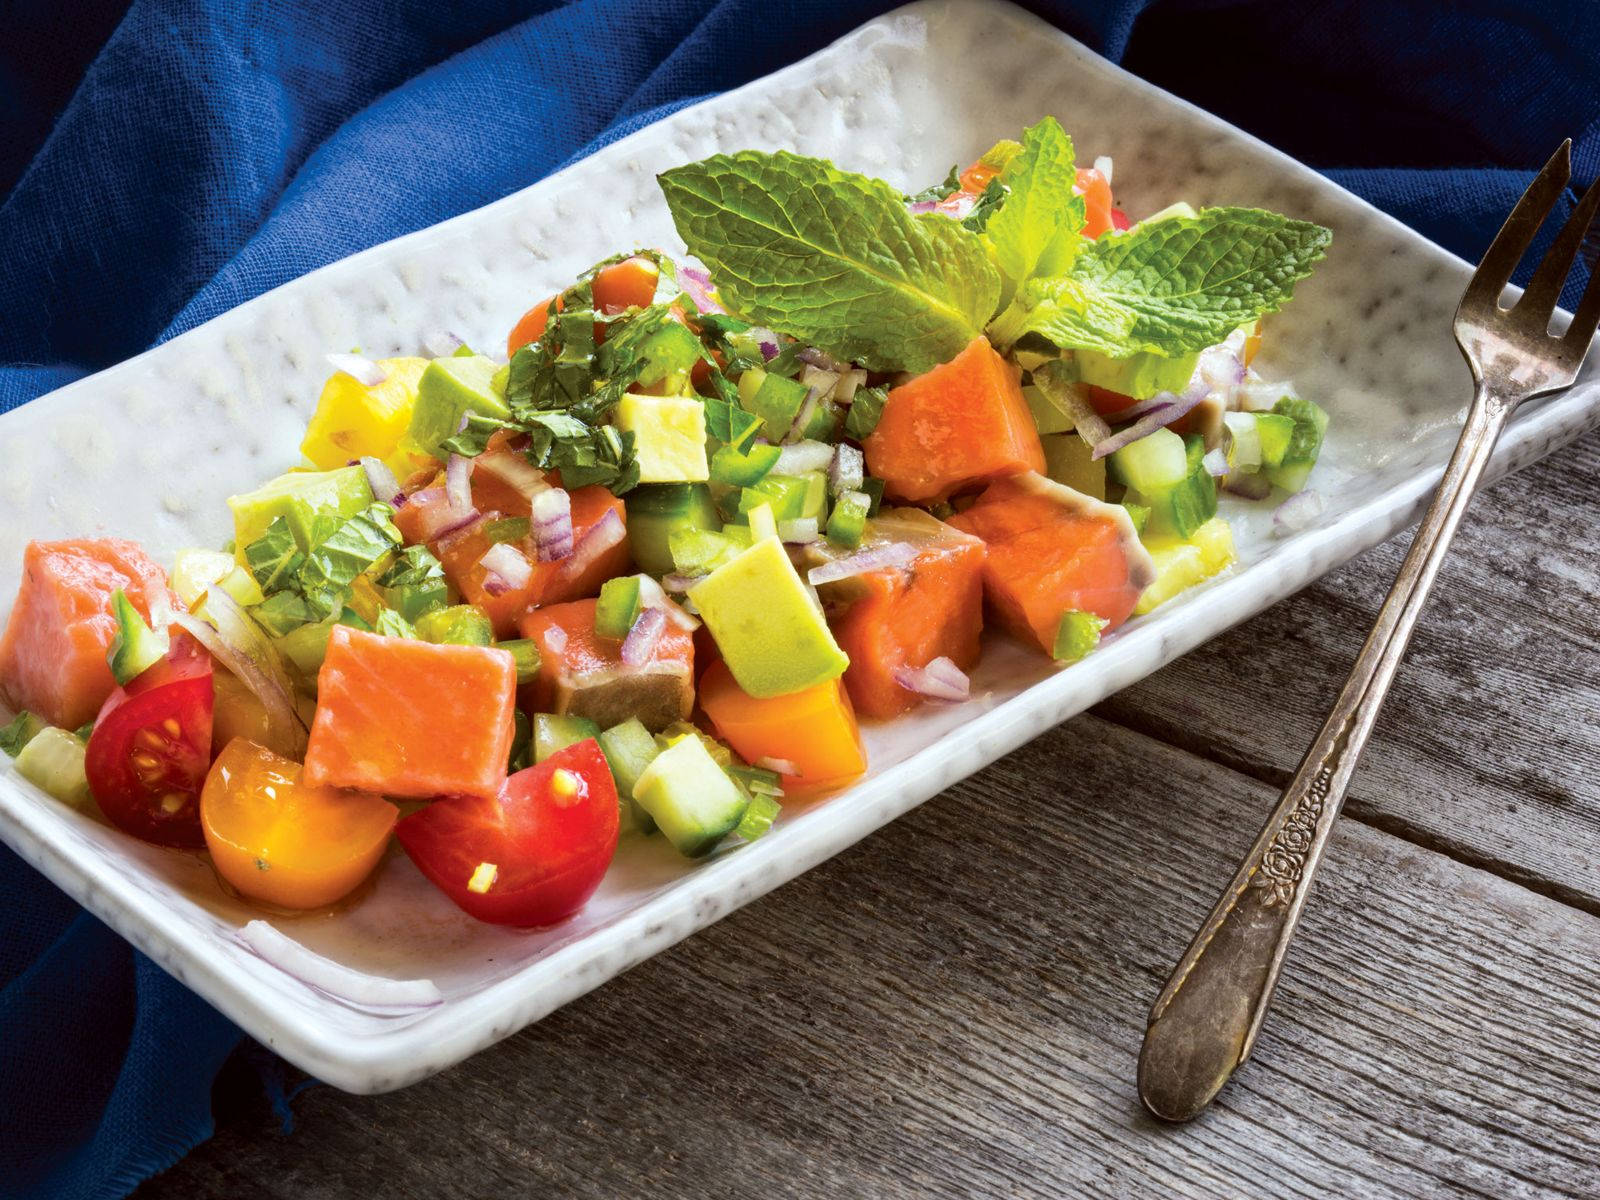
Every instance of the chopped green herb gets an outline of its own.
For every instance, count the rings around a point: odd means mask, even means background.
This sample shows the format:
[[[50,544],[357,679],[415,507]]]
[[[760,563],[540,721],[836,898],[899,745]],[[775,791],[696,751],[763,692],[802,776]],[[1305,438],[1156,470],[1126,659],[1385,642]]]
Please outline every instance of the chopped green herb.
[[[857,441],[863,441],[875,430],[887,401],[888,389],[882,386],[857,389],[849,408],[844,430],[847,436]]]
[[[396,560],[378,580],[378,587],[385,603],[411,622],[415,622],[426,613],[439,609],[448,604],[448,589],[442,565],[426,546],[412,545],[400,550]]]
[[[0,730],[0,751],[15,759],[23,747],[43,730],[49,727],[44,721],[27,710],[23,710],[11,721]]]
[[[245,548],[244,555],[248,571],[263,593],[286,587],[294,588],[297,575],[305,559],[300,551],[288,522],[283,516],[277,516],[268,524],[263,534]]]
[[[374,626],[374,632],[385,636],[401,638],[416,639],[418,635],[414,627],[397,611],[386,608],[378,613]]]
[[[393,509],[385,503],[377,502],[344,521],[310,553],[299,574],[302,590],[314,614],[320,618],[336,610],[345,600],[351,583],[401,544],[403,537],[392,521]]]
[[[414,623],[419,639],[432,643],[488,646],[493,643],[493,633],[489,618],[473,605],[457,605],[424,613]]]
[[[303,596],[292,591],[278,591],[267,597],[262,603],[251,608],[248,614],[270,635],[276,637],[281,636],[300,626],[317,619]]]

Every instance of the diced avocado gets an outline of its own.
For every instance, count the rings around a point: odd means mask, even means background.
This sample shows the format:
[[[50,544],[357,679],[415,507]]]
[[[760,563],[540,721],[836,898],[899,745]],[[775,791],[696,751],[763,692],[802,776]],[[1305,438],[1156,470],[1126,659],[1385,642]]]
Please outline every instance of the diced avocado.
[[[1156,535],[1143,539],[1156,567],[1157,576],[1142,595],[1134,611],[1135,615],[1143,615],[1185,590],[1220,572],[1236,559],[1231,528],[1224,519],[1216,517],[1197,528],[1187,540],[1165,535]]]
[[[1031,384],[1022,389],[1024,397],[1027,402],[1038,432],[1043,435],[1073,432],[1075,427],[1070,417],[1048,399],[1040,388]]]
[[[745,409],[762,420],[765,436],[772,442],[781,441],[789,432],[810,390],[799,382],[753,368],[741,375],[739,389],[740,399]]]
[[[66,730],[47,726],[41,730],[22,747],[15,760],[15,767],[19,774],[56,799],[71,806],[80,807],[89,803],[90,793],[85,771],[85,742]]]
[[[431,359],[419,377],[416,399],[408,429],[402,441],[402,449],[437,458],[446,457],[441,444],[455,434],[463,416],[469,412],[504,419],[510,416],[502,388],[497,390],[493,383],[502,366],[484,355]]]
[[[633,790],[639,778],[661,751],[655,739],[638,719],[631,718],[599,734],[598,743],[611,769],[619,797],[622,832],[651,833],[655,828],[655,821],[633,797]]]
[[[1086,495],[1103,501],[1106,497],[1106,459],[1093,459],[1091,446],[1075,433],[1046,434],[1041,439],[1046,461],[1046,473],[1048,477]]]
[[[1279,466],[1263,471],[1270,482],[1291,492],[1297,492],[1305,486],[1312,468],[1318,460],[1329,421],[1327,412],[1311,401],[1290,395],[1280,398],[1274,407],[1274,413],[1292,419],[1295,426]]]
[[[150,666],[167,655],[171,642],[165,630],[154,631],[119,587],[112,595],[112,614],[117,626],[107,652],[107,662],[118,685],[125,686]]]
[[[606,581],[602,586],[595,610],[595,630],[600,636],[620,641],[625,638],[639,616],[642,606],[640,576],[616,577]]]
[[[291,472],[275,478],[254,491],[230,497],[228,501],[235,523],[235,546],[241,550],[262,536],[275,517],[284,517],[302,553],[312,549],[349,518],[374,502],[365,472],[359,465],[318,472]]]
[[[1079,661],[1098,646],[1101,632],[1109,622],[1095,614],[1079,610],[1073,610],[1063,613],[1058,625],[1052,655],[1056,661],[1068,664]]]
[[[641,483],[699,482],[710,478],[705,448],[707,435],[704,404],[696,397],[644,396],[630,393],[623,396],[616,407],[615,422],[618,430],[635,434],[635,453],[639,466]]]
[[[238,564],[233,554],[190,547],[177,552],[169,582],[180,602],[187,608],[198,602],[208,587],[230,573]]]
[[[703,483],[638,485],[625,497],[627,534],[634,561],[641,569],[657,577],[671,573],[675,568],[670,539],[675,533],[719,530],[722,524],[709,488]]]
[[[381,383],[369,386],[342,371],[335,372],[325,385],[300,447],[302,452],[311,463],[321,469],[334,468],[366,455],[386,460],[392,454],[411,421],[420,379],[429,361],[419,357],[400,357],[381,360],[376,364],[388,373]]]
[[[849,666],[849,659],[837,644],[815,599],[802,582],[781,543],[774,538],[763,538],[697,584],[688,592],[740,687],[753,696],[760,698],[790,693],[836,678]]]
[[[534,763],[543,761],[559,750],[589,738],[598,738],[601,730],[597,723],[584,717],[543,713],[536,713],[531,716]]]
[[[296,669],[306,681],[313,685],[325,657],[333,626],[336,622],[331,618],[325,621],[303,625],[275,639],[273,643],[280,655]]]
[[[0,751],[15,759],[24,746],[43,730],[49,728],[48,724],[31,712],[25,710],[20,712],[6,725],[0,728]]]
[[[658,754],[643,771],[633,788],[633,797],[651,817],[676,849],[690,858],[707,854],[739,824],[749,800],[712,758],[698,738],[685,736]]]
[[[425,613],[416,619],[415,626],[419,639],[433,643],[487,646],[493,643],[492,626],[487,616],[473,605],[461,604]]]
[[[1163,357],[1152,352],[1144,352],[1116,360],[1089,350],[1077,350],[1073,353],[1077,372],[1082,382],[1124,395],[1136,400],[1150,397],[1161,391],[1182,392],[1193,376],[1198,358],[1198,352],[1174,358]]]

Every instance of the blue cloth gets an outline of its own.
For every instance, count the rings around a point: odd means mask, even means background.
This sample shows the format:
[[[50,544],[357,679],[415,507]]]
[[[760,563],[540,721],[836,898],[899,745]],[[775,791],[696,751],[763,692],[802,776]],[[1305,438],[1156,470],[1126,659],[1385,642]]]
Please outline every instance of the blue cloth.
[[[0,68],[0,411],[112,364],[323,263],[501,197],[617,135],[796,60],[892,5],[885,0],[580,0],[564,5],[506,0],[277,0],[269,5],[232,0],[9,0]],[[1580,185],[1600,169],[1600,25],[1588,0],[1313,0],[1287,5],[1274,0],[1035,0],[1031,7],[1111,58],[1274,142],[1469,259],[1479,255],[1528,178],[1562,136],[1574,136]],[[0,852],[0,1192],[57,1197],[119,1196],[211,1133],[210,1086],[239,1032],[4,850]]]

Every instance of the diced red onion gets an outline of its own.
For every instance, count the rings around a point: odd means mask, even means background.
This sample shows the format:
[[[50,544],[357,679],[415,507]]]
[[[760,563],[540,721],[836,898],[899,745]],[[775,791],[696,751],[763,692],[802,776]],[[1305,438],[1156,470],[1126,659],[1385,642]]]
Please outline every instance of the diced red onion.
[[[841,375],[833,390],[832,398],[837,402],[844,405],[851,404],[857,391],[867,383],[868,374],[864,369],[852,368]]]
[[[902,687],[926,698],[953,701],[961,701],[967,699],[970,693],[970,680],[951,659],[942,656],[931,661],[924,668],[898,667],[893,673],[894,680]]]
[[[756,341],[765,360],[770,361],[779,354],[780,348],[777,335],[771,330],[763,327],[753,327],[748,332],[748,336]]]
[[[379,459],[366,455],[359,460],[365,474],[375,500],[394,506],[402,497],[399,482],[391,469]]]
[[[1168,403],[1148,411],[1141,419],[1094,445],[1091,454],[1092,459],[1101,459],[1166,426],[1181,417],[1186,410],[1176,403]]]
[[[446,473],[446,492],[450,505],[458,511],[464,511],[474,506],[470,483],[473,466],[473,460],[459,454],[452,453],[448,462]]]
[[[798,382],[810,389],[819,401],[831,397],[845,371],[826,368],[808,364],[803,366],[798,377]]]
[[[492,595],[502,594],[506,591],[520,589],[527,586],[532,577],[533,567],[526,557],[512,543],[495,543],[480,558],[479,563],[488,574],[484,584],[486,590]],[[504,584],[503,592],[496,592],[489,582],[492,578]]]
[[[829,468],[829,486],[831,494],[838,496],[851,491],[859,491],[864,481],[864,456],[861,450],[842,441],[835,448]]]
[[[620,658],[626,666],[638,668],[649,662],[666,629],[668,621],[665,611],[657,607],[647,607],[642,609],[623,641],[620,651]]]
[[[1203,457],[1202,462],[1208,474],[1218,478],[1227,475],[1229,468],[1226,453],[1220,446],[1207,452]]]
[[[1232,472],[1224,478],[1222,485],[1224,491],[1243,498],[1257,501],[1268,498],[1272,491],[1272,485],[1263,475],[1254,473]]]
[[[1111,157],[1102,155],[1095,158],[1093,162],[1094,169],[1100,173],[1108,185],[1111,185],[1113,178],[1113,161]]]
[[[788,520],[778,523],[778,534],[781,541],[790,544],[807,544],[819,540],[821,536],[817,518],[809,517]]]
[[[432,487],[412,494],[409,503],[421,509],[419,541],[432,542],[464,528],[478,519],[479,515],[476,509],[470,506],[465,511],[457,510],[451,502],[446,489],[439,487]]]
[[[708,576],[704,575],[687,576],[680,574],[669,574],[662,578],[661,585],[667,591],[683,595]]]
[[[704,270],[689,266],[680,266],[677,272],[679,283],[700,312],[721,314],[726,311],[715,299],[709,274]]]
[[[796,353],[796,358],[801,362],[836,375],[840,374],[849,369],[849,364],[842,362],[820,349],[813,347],[804,347]]]
[[[449,331],[438,331],[427,336],[424,340],[425,347],[434,358],[442,358],[452,356],[464,343],[464,339]]]
[[[1236,389],[1234,400],[1236,409],[1248,412],[1271,412],[1280,398],[1297,394],[1291,382],[1268,382],[1256,380],[1246,382]]]
[[[213,624],[181,609],[170,614],[170,621],[190,634],[260,700],[267,713],[269,749],[299,760],[306,746],[307,731],[294,702],[293,689],[277,651],[266,634],[219,585],[209,586],[203,607]]]
[[[499,447],[480,455],[475,459],[476,469],[492,475],[529,499],[551,487],[543,472],[529,462],[525,456],[515,451]]]
[[[648,575],[639,575],[641,606],[657,608],[664,612],[669,622],[681,630],[691,632],[699,628],[701,622],[667,596],[661,584]]]
[[[575,533],[571,513],[570,494],[562,488],[548,487],[530,497],[530,526],[536,557],[541,563],[564,559],[573,554]]]
[[[443,1002],[443,995],[430,979],[398,980],[360,972],[315,953],[265,921],[257,919],[249,922],[233,936],[235,941],[270,964],[316,991],[350,1007],[378,1015],[401,1015],[435,1007]]]
[[[938,200],[928,199],[930,200],[914,201],[907,205],[907,211],[913,214],[918,214],[932,212],[938,208],[940,202]]]
[[[1235,390],[1244,382],[1246,369],[1240,357],[1224,344],[1203,350],[1198,357],[1192,387],[1203,383],[1208,391],[1221,394],[1225,400],[1230,400]]]
[[[797,764],[789,760],[769,756],[755,760],[751,765],[758,768],[774,772],[778,774],[797,778],[801,777],[803,773]]]
[[[811,440],[804,440],[782,446],[772,469],[777,474],[794,475],[806,472],[827,470],[834,459],[834,447],[823,442]]]
[[[1078,382],[1058,386],[1052,385],[1049,390],[1041,389],[1046,399],[1072,421],[1075,430],[1084,441],[1093,447],[1111,436],[1110,425],[1094,408],[1088,398],[1086,387]]]
[[[563,563],[562,570],[569,577],[579,576],[597,559],[626,538],[626,530],[623,522],[614,509],[608,509],[602,518],[589,528]]]
[[[564,650],[567,644],[568,638],[566,631],[557,625],[552,625],[544,631],[543,638],[545,644],[551,652],[558,654]]]
[[[809,583],[818,586],[878,570],[906,565],[917,557],[916,548],[906,543],[892,542],[842,558],[829,561],[810,569],[807,576]]]
[[[1274,532],[1280,537],[1308,527],[1324,510],[1324,500],[1316,490],[1308,489],[1290,496],[1273,513]]]
[[[326,356],[327,360],[337,371],[347,374],[364,385],[370,387],[382,384],[387,378],[387,372],[378,364],[372,360],[361,355],[350,353],[331,353]]]

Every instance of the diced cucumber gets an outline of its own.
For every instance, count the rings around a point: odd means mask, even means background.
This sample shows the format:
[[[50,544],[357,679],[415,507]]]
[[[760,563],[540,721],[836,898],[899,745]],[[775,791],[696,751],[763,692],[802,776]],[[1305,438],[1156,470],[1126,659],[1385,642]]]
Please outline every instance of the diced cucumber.
[[[1189,473],[1188,458],[1183,438],[1163,427],[1109,455],[1110,472],[1115,479],[1145,496],[1159,495],[1181,484]]]
[[[654,576],[671,573],[674,569],[670,538],[674,532],[692,530],[718,530],[722,525],[709,488],[703,483],[638,485],[625,496],[628,538],[634,559],[640,568]],[[766,447],[776,461],[777,447]]]
[[[772,796],[761,794],[750,796],[746,809],[734,831],[734,835],[747,842],[756,840],[767,833],[781,812],[781,804]]]
[[[112,616],[118,625],[107,651],[107,662],[118,685],[124,686],[168,653],[170,640],[165,630],[154,632],[122,590],[118,588],[113,593],[111,602]]]
[[[831,442],[837,439],[845,414],[844,408],[831,399],[822,399],[816,404],[799,432],[800,438],[805,439]]]
[[[541,664],[542,656],[538,642],[532,639],[513,639],[496,643],[497,648],[511,652],[516,668],[516,680],[519,685],[531,682],[537,675]]]
[[[1068,664],[1079,661],[1096,648],[1099,642],[1101,632],[1107,624],[1106,620],[1092,613],[1078,610],[1064,612],[1057,627],[1052,656],[1056,661]]]
[[[479,609],[472,605],[461,604],[425,613],[416,619],[415,626],[418,637],[422,640],[438,644],[453,644],[487,646],[493,644],[493,629],[488,617]]]
[[[1281,398],[1274,407],[1274,414],[1289,417],[1294,423],[1294,428],[1279,465],[1264,472],[1271,483],[1292,492],[1297,492],[1304,488],[1312,468],[1319,457],[1329,420],[1328,414],[1312,401],[1290,395]]]
[[[735,556],[745,547],[730,531],[741,529],[736,526],[719,532],[704,530],[675,530],[669,536],[669,547],[673,570],[682,575],[693,576],[707,574]]]
[[[274,640],[274,645],[282,656],[306,679],[314,683],[325,657],[334,622],[330,620],[303,625]]]
[[[1124,501],[1122,505],[1127,511],[1134,527],[1136,534],[1142,534],[1147,525],[1150,514],[1150,507],[1143,505]]]
[[[1230,412],[1224,415],[1224,422],[1232,437],[1231,469],[1246,473],[1253,473],[1280,465],[1289,446],[1295,426],[1292,418],[1274,413]]]
[[[595,610],[595,630],[600,636],[620,641],[626,637],[640,613],[642,607],[640,579],[637,575],[608,579],[602,586]]]
[[[85,772],[85,743],[73,734],[55,727],[46,727],[33,736],[16,756],[15,765],[18,773],[54,798],[75,807],[86,805],[91,798]]]
[[[763,443],[751,445],[744,453],[730,446],[721,446],[713,453],[710,463],[710,477],[712,482],[732,486],[743,486],[757,483],[769,474],[778,461],[781,452],[779,446]]]
[[[1041,438],[1046,464],[1046,476],[1088,496],[1101,500],[1105,500],[1107,472],[1105,459],[1093,459],[1091,446],[1074,432],[1048,435]]]
[[[653,819],[674,847],[689,858],[705,855],[739,825],[748,805],[748,798],[713,759],[697,737],[684,736],[657,755],[637,779],[632,796]]]
[[[660,752],[656,739],[636,717],[599,733],[598,743],[610,766],[619,796],[622,831],[647,834],[655,830],[655,821],[633,797],[633,790],[640,777]]]
[[[738,515],[747,519],[751,510],[763,504],[770,504],[775,521],[795,520],[803,516],[810,487],[810,481],[803,476],[770,474],[757,483],[744,488],[739,496]]]
[[[514,773],[532,765],[532,729],[531,722],[526,713],[519,707],[514,709],[514,737],[508,756],[508,773]]]
[[[596,722],[588,718],[544,713],[536,713],[531,716],[533,732],[533,762],[542,762],[559,750],[589,738],[598,738],[601,730]]]
[[[1153,532],[1171,534],[1180,538],[1187,537],[1217,514],[1217,484],[1204,465],[1204,440],[1196,434],[1179,442],[1185,449],[1187,472],[1178,483],[1160,491],[1152,492],[1136,488],[1137,502],[1147,505],[1150,510],[1148,529]]]

